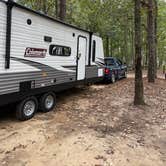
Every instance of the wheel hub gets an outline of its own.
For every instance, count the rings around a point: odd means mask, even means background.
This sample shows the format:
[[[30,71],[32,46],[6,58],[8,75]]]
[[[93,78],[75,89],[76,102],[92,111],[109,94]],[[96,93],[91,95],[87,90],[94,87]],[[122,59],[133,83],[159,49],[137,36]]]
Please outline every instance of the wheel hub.
[[[35,102],[33,101],[27,101],[29,102],[25,103],[23,111],[26,116],[30,116],[34,113],[35,109],[36,105],[35,107]]]
[[[115,75],[113,73],[112,77],[112,81],[114,84],[115,80]]]
[[[54,104],[54,99],[52,95],[51,95],[47,96],[47,97],[45,101],[45,106],[48,110],[52,108]]]

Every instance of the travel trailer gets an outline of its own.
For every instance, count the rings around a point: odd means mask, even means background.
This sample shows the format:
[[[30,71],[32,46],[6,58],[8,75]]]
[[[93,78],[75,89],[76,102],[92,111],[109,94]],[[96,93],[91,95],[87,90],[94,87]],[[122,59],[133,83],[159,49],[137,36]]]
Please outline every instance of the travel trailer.
[[[55,94],[60,91],[82,84],[93,83],[103,79],[104,71],[103,62],[104,64],[104,56],[102,39],[91,32],[60,21],[30,9],[10,0],[6,1],[0,0],[0,106],[9,104],[10,103],[17,103],[16,116],[19,120],[27,120],[33,117],[37,109],[47,112],[53,109],[56,103],[56,98]]]

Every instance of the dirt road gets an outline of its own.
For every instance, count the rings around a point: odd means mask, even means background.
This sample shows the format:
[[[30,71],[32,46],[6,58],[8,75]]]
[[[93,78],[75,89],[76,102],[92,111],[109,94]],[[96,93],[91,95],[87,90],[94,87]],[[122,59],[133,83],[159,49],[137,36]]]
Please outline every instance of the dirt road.
[[[133,105],[134,81],[131,77],[127,79],[119,81],[113,85],[95,85],[81,89],[77,88],[69,90],[58,95],[58,104],[56,109],[52,112],[46,114],[38,113],[37,114],[34,119],[26,122],[17,122],[11,113],[14,108],[10,108],[10,112],[1,113],[0,118],[0,165],[3,166],[87,166],[166,166],[166,80],[159,80],[153,85],[147,83],[146,78],[144,82],[145,86],[145,99],[147,105],[138,108]]]

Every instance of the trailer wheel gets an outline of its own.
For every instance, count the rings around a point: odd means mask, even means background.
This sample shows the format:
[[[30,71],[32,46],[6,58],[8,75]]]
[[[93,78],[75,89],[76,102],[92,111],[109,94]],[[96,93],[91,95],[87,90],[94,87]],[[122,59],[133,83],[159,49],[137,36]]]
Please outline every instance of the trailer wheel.
[[[27,98],[19,103],[17,106],[16,111],[16,118],[19,120],[23,121],[31,119],[35,114],[38,108],[38,102],[36,98],[37,97],[31,97]]]
[[[54,93],[50,92],[50,93],[45,94],[42,96],[41,96],[39,104],[39,107],[41,111],[47,113],[45,112],[50,112],[55,107],[56,103],[56,95]]]

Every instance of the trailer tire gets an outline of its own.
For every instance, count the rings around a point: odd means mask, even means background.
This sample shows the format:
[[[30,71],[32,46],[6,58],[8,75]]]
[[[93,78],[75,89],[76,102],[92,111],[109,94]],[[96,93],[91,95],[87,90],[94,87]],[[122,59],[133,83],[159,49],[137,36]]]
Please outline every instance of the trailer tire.
[[[48,93],[47,93],[42,96],[41,97],[39,101],[39,108],[42,112],[47,113],[45,112],[50,112],[55,107],[56,103],[56,95],[52,92]]]
[[[29,97],[19,103],[16,108],[16,118],[21,121],[25,121],[30,119],[33,118],[38,108],[38,102],[36,98],[37,97]]]

